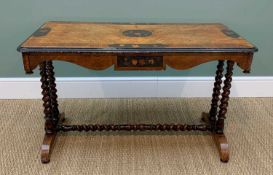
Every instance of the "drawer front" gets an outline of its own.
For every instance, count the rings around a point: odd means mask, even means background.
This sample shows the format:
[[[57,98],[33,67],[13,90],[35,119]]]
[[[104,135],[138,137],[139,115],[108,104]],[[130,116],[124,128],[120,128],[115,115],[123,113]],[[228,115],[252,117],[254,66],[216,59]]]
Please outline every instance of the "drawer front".
[[[115,66],[115,69],[118,70],[163,70],[164,68],[163,60],[163,56],[118,56],[117,59]]]

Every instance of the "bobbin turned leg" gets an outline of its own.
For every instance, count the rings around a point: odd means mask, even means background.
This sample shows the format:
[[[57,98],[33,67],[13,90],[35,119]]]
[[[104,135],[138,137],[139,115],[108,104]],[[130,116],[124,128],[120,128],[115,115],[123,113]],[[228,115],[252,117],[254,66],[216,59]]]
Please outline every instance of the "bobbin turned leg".
[[[224,61],[220,60],[219,61],[217,66],[217,70],[216,73],[214,86],[213,91],[211,103],[211,108],[209,112],[209,120],[211,124],[213,131],[215,130],[216,120],[217,113],[218,107],[218,103],[220,99],[220,94],[222,81],[224,68],[223,69],[224,63]]]
[[[212,97],[211,106],[209,113],[203,113],[202,116],[202,120],[208,124],[210,124],[212,129],[213,137],[219,152],[221,162],[228,162],[229,158],[229,149],[226,137],[225,136],[223,131],[224,129],[224,123],[225,115],[227,111],[228,101],[230,92],[231,84],[232,78],[231,80],[234,62],[232,61],[227,61],[227,67],[222,95],[219,113],[217,118],[218,109],[218,105],[220,97],[221,86],[222,82],[224,67],[223,69],[224,63],[224,61],[219,61],[217,68],[214,85]]]
[[[222,94],[221,103],[219,107],[220,108],[218,116],[218,119],[216,123],[216,133],[221,134],[223,133],[224,129],[224,121],[226,117],[227,110],[229,97],[230,93],[231,83],[232,79],[233,71],[234,62],[232,61],[227,61],[227,69],[226,71],[224,85]]]
[[[211,125],[212,129],[212,131],[214,131],[216,126],[216,119],[218,107],[218,103],[220,98],[220,93],[222,81],[223,74],[224,68],[224,62],[223,60],[219,60],[218,63],[215,77],[215,81],[213,91],[211,103],[211,108],[208,114],[204,112],[202,114],[202,118],[200,119],[206,123]]]
[[[230,93],[231,83],[232,79],[234,62],[232,61],[227,61],[227,65],[225,77],[224,85],[222,94],[221,103],[219,107],[220,109],[218,114],[218,118],[216,124],[216,132],[214,136],[214,138],[218,148],[220,156],[220,160],[223,162],[228,162],[229,158],[229,148],[226,137],[225,138],[224,131],[224,121],[226,117],[225,115],[226,115],[228,104],[229,97]]]
[[[44,106],[45,122],[45,134],[43,142],[41,149],[41,159],[42,163],[48,163],[50,160],[50,155],[57,132],[56,128],[59,121],[59,120],[63,120],[64,116],[63,115],[60,119],[59,114],[57,99],[55,79],[53,70],[54,68],[52,64],[52,61],[46,61],[40,64],[41,85],[43,98],[41,99],[44,101],[43,106]]]

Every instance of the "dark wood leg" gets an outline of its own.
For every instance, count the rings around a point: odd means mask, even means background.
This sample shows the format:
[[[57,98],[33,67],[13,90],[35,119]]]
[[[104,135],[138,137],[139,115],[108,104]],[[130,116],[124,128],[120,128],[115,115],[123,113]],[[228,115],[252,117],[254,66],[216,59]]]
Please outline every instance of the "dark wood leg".
[[[214,138],[216,145],[217,145],[220,156],[220,160],[223,162],[228,162],[229,158],[229,148],[226,137],[225,138],[224,131],[224,121],[226,117],[227,110],[229,97],[230,92],[231,84],[232,79],[234,62],[232,61],[227,61],[227,67],[225,77],[224,85],[222,94],[221,103],[219,107],[220,109],[218,114],[218,118],[216,124],[216,133],[214,133]]]
[[[53,113],[51,101],[51,94],[49,84],[48,78],[49,80],[48,74],[50,74],[48,68],[47,61],[40,64],[40,70],[41,80],[42,86],[41,84],[43,98],[42,99],[44,103],[43,102],[44,109],[45,127],[45,131],[47,134],[51,134],[55,132],[54,129],[55,125]]]
[[[50,95],[52,110],[53,116],[54,116],[53,118],[56,124],[58,122],[59,112],[58,108],[57,95],[57,91],[56,86],[54,73],[53,69],[54,69],[52,62],[53,61],[47,61],[46,67],[47,71],[46,70],[47,74],[47,77],[49,85]]]
[[[55,79],[53,69],[52,61],[46,61],[40,64],[41,85],[43,98],[42,98],[44,102],[43,104],[44,108],[45,120],[45,135],[41,150],[42,150],[41,155],[41,159],[42,163],[48,163],[50,160],[50,152],[52,151],[52,147],[57,133],[57,128],[56,130],[59,120],[59,113],[57,99]]]
[[[227,61],[227,69],[226,71],[224,85],[222,94],[221,103],[219,107],[219,112],[217,117],[218,107],[218,105],[222,82],[224,61],[219,61],[217,68],[214,86],[211,104],[211,108],[209,113],[203,113],[202,116],[202,120],[207,123],[211,125],[213,137],[216,145],[218,149],[220,157],[221,162],[228,162],[229,158],[229,148],[228,143],[223,131],[224,131],[224,125],[225,115],[227,111],[229,97],[231,85],[233,70],[234,62],[232,61]]]
[[[219,134],[223,134],[224,128],[224,121],[226,117],[227,110],[229,97],[230,93],[231,83],[232,79],[233,71],[234,62],[232,61],[227,61],[227,69],[226,71],[224,85],[222,94],[221,103],[219,107],[220,108],[217,121],[216,124],[216,133]]]
[[[213,131],[214,131],[216,126],[216,122],[217,118],[216,118],[218,110],[218,103],[220,99],[220,92],[222,88],[221,86],[222,82],[224,67],[224,61],[219,59],[216,72],[214,85],[212,97],[211,103],[211,107],[209,113],[207,113],[203,112],[202,115],[201,119],[206,123],[211,125]]]
[[[215,130],[216,124],[216,118],[218,110],[218,103],[220,99],[220,94],[222,81],[224,68],[224,61],[220,60],[219,61],[217,66],[217,70],[216,73],[214,86],[213,91],[211,103],[211,108],[209,112],[209,118],[213,131]]]

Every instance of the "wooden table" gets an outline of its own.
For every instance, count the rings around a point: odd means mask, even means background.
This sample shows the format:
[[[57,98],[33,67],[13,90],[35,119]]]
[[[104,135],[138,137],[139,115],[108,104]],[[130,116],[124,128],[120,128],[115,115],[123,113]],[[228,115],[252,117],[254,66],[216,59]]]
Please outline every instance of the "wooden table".
[[[242,69],[244,73],[249,73],[251,67],[253,55],[257,48],[224,25],[218,23],[210,24],[181,24],[173,23],[157,24],[109,23],[65,22],[46,22],[24,42],[18,47],[18,51],[22,52],[24,67],[26,73],[31,73],[39,64],[41,77],[45,124],[45,134],[42,149],[41,159],[44,164],[50,162],[50,155],[57,132],[62,131],[96,131],[137,130],[142,131],[146,130],[177,131],[209,131],[213,136],[218,148],[221,161],[226,162],[229,160],[229,150],[227,140],[224,134],[224,123],[226,116],[233,72],[233,67],[235,63]],[[87,68],[95,70],[102,70],[114,65],[114,70],[118,71],[131,70],[165,70],[167,65],[175,69],[180,70],[188,69],[203,63],[217,60],[218,62],[212,96],[210,112],[202,114],[203,123],[197,125],[179,124],[121,124],[117,125],[109,124],[67,125],[62,123],[64,119],[63,115],[58,111],[57,93],[52,61],[54,60],[60,60],[74,63]],[[222,81],[225,63],[226,63],[225,81]]]

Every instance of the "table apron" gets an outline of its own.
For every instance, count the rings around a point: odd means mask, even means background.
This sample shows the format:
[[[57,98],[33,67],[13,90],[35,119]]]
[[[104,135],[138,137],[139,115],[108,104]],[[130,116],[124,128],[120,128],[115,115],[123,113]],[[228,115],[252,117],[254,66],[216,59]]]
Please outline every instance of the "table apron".
[[[24,68],[27,73],[32,73],[35,68],[41,63],[45,61],[54,60],[64,61],[76,64],[89,69],[96,70],[103,70],[108,68],[114,65],[114,70],[165,70],[167,65],[172,68],[179,70],[189,69],[198,65],[208,62],[218,60],[230,60],[236,62],[238,66],[242,69],[244,73],[250,73],[251,65],[253,57],[253,53],[244,53],[246,52],[239,53],[235,52],[233,53],[229,52],[225,53],[221,52],[215,52],[209,53],[205,52],[201,53],[137,53],[121,53],[117,54],[85,53],[42,53],[34,52],[32,53],[23,53],[23,58]]]

